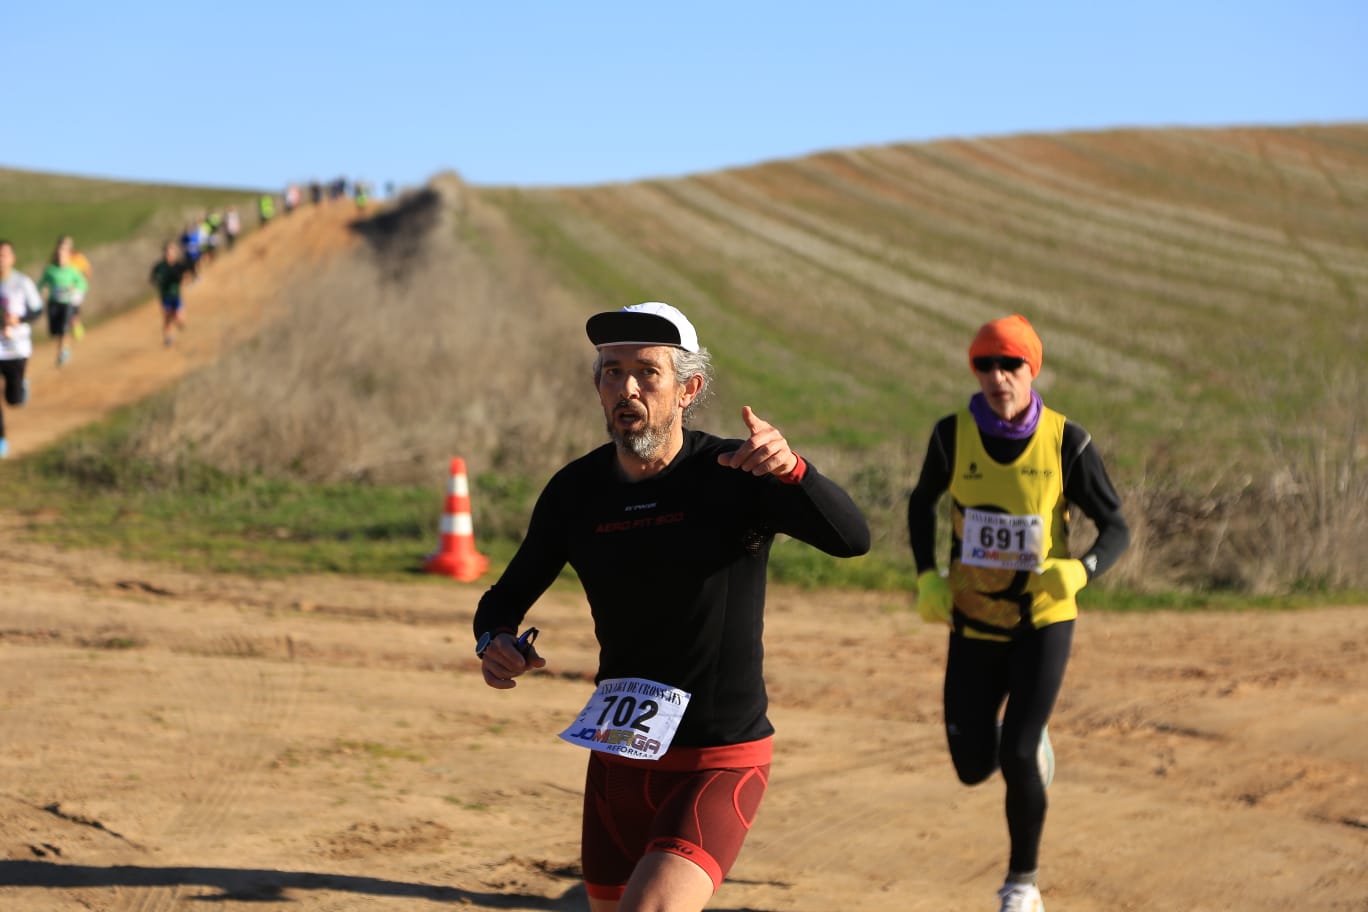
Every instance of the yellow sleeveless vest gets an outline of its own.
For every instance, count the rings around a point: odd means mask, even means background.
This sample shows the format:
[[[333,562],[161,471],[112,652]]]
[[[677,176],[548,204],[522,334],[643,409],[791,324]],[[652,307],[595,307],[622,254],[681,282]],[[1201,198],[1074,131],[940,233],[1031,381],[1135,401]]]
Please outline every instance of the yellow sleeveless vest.
[[[975,420],[967,408],[956,416],[955,458],[949,490],[952,498],[952,538],[948,584],[954,594],[954,623],[957,631],[968,637],[1004,640],[1025,629],[1076,618],[1077,602],[1025,591],[1032,569],[1044,557],[1068,557],[1068,511],[1063,494],[1062,443],[1065,416],[1043,406],[1038,427],[1025,451],[1012,464],[998,464],[985,452]]]

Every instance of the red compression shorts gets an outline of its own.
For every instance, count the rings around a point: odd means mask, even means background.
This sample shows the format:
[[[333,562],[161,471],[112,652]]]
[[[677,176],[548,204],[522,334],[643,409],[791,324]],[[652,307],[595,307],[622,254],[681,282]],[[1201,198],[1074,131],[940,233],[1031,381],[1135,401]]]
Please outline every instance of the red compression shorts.
[[[711,877],[715,891],[734,862],[753,823],[768,782],[773,739],[715,748],[675,748],[659,761],[637,761],[595,751],[590,754],[586,778],[582,838],[582,863],[588,896],[605,900],[619,900],[635,866],[649,851],[676,854],[696,864]]]

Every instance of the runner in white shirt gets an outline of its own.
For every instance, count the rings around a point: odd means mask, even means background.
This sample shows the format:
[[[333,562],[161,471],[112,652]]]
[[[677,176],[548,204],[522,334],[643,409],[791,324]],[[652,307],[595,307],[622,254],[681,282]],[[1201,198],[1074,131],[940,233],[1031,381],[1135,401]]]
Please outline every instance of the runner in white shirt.
[[[43,302],[35,284],[28,276],[14,269],[16,259],[13,246],[8,240],[0,240],[0,316],[3,320],[3,328],[0,332],[0,380],[3,384],[4,403],[13,406],[21,405],[27,400],[28,384],[25,374],[27,362],[32,353],[31,322],[43,313]],[[8,446],[3,413],[0,409],[0,459],[8,456]]]

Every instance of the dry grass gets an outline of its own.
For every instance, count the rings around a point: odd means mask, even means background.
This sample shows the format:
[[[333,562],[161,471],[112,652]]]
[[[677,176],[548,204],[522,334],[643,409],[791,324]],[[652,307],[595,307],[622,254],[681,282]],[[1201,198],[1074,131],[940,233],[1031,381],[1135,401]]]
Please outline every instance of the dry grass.
[[[1368,479],[1328,453],[1319,450],[1274,476],[1230,478],[1202,492],[1182,487],[1179,475],[1162,465],[1129,492],[1127,512],[1134,536],[1133,545],[1114,575],[1114,582],[1136,591],[1160,592],[1175,589],[1224,590],[1264,595],[1301,591],[1336,591],[1362,588],[1367,583],[1363,539],[1368,530]]]
[[[479,231],[498,233],[498,226],[475,206],[464,211],[434,192],[377,233],[367,233],[369,255],[335,262],[279,291],[291,310],[272,331],[181,386],[165,406],[149,416],[138,438],[141,455],[170,460],[187,451],[228,471],[284,472],[310,481],[359,480],[387,483],[425,482],[443,477],[449,458],[459,454],[480,470],[529,471],[582,446],[586,437],[585,392],[566,381],[579,374],[589,384],[588,362],[580,342],[582,327],[528,260],[511,254],[493,264],[458,240],[459,219],[469,220]],[[448,190],[461,199],[463,190],[453,183]]]

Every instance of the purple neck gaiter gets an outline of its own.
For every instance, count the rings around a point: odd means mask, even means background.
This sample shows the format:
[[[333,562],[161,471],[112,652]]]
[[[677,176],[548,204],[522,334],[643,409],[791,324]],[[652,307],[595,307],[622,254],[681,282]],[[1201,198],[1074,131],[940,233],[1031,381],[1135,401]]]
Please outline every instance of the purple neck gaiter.
[[[980,431],[986,435],[1017,440],[1029,438],[1036,430],[1040,417],[1043,404],[1037,392],[1032,390],[1030,403],[1024,412],[1014,421],[1006,421],[996,414],[988,404],[983,393],[976,393],[970,398],[969,408]]]

